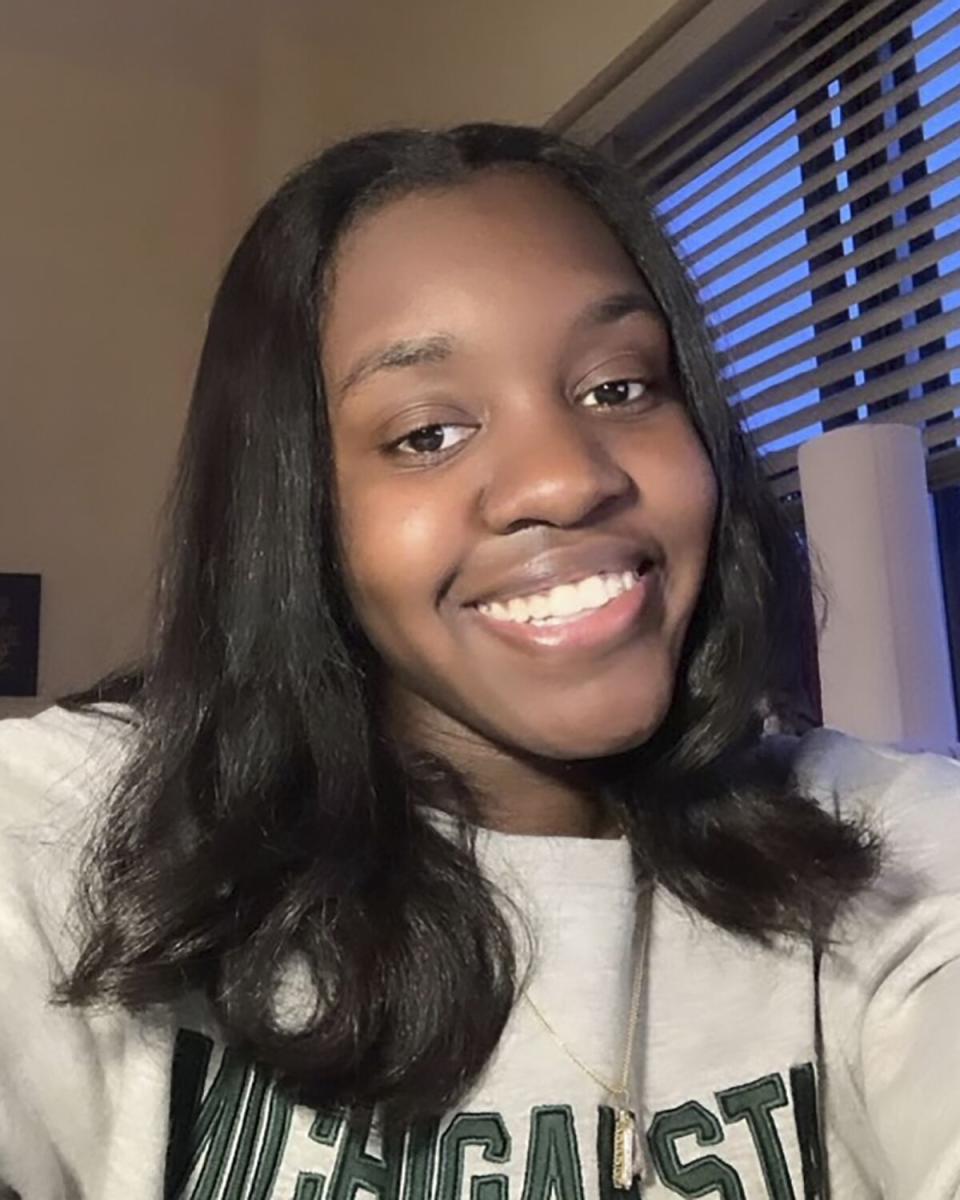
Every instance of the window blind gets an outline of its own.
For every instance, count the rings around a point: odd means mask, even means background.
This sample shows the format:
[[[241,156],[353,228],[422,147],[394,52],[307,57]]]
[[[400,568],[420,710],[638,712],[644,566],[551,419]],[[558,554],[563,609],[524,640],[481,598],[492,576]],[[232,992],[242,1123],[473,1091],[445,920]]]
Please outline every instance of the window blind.
[[[607,143],[639,175],[698,282],[733,391],[735,410],[751,431],[777,493],[786,497],[798,492],[798,444],[831,428],[856,421],[906,421],[922,429],[932,487],[960,481],[960,0],[855,0],[818,5],[777,24],[778,32],[733,73],[631,150],[629,137]]]

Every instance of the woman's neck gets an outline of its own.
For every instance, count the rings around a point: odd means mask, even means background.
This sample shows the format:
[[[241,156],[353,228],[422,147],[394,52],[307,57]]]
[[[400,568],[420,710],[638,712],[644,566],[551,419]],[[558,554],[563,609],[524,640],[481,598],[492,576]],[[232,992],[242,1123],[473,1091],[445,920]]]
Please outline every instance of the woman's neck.
[[[581,789],[531,770],[525,779],[522,773],[506,770],[502,772],[495,767],[486,772],[482,786],[478,785],[484,822],[490,828],[514,834],[599,838],[618,837],[622,831],[619,823],[600,798],[585,795]]]
[[[484,826],[506,833],[594,838],[619,837],[622,831],[619,820],[586,778],[581,764],[553,761],[520,754],[485,740],[479,734],[451,724],[442,728],[408,720],[395,730],[404,746],[414,745],[445,760],[461,775],[474,793]]]
[[[477,792],[486,825],[503,832],[519,834],[598,838],[619,836],[620,826],[596,789],[591,787],[582,765],[521,757],[502,751],[493,753],[482,745],[470,748],[454,763]]]

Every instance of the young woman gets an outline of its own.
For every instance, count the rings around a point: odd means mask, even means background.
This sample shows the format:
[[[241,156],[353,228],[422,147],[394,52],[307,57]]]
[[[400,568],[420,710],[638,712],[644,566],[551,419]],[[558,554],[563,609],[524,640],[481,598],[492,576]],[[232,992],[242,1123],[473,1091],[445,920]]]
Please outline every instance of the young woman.
[[[381,132],[334,147],[293,177],[261,211],[233,257],[213,307],[188,421],[159,593],[157,636],[139,676],[0,733],[3,837],[0,871],[0,1180],[23,1200],[354,1200],[627,1200],[672,1196],[946,1200],[960,1194],[960,767],[872,748],[821,730],[798,739],[762,737],[762,713],[794,687],[806,584],[800,554],[734,420],[688,283],[633,184],[601,159],[536,130],[479,125],[442,133]]]

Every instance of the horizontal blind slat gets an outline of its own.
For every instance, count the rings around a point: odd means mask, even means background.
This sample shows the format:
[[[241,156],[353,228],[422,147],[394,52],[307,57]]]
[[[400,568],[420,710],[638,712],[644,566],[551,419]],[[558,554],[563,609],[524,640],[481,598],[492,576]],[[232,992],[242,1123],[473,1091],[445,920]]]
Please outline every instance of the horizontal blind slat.
[[[960,266],[937,267],[960,254],[960,198],[954,185],[960,177],[960,89],[950,85],[960,65],[960,4],[923,0],[832,4],[814,0],[815,10],[790,32],[771,40],[738,71],[665,126],[628,162],[648,183],[648,190],[704,294],[711,331],[720,343],[727,377],[740,394],[730,408],[750,430],[777,495],[788,496],[798,490],[797,447],[829,425],[850,420],[911,423],[920,429],[929,460],[929,480],[960,479],[960,345],[960,309],[943,311],[937,301],[960,292]],[[718,48],[711,70],[716,79],[730,48]],[[770,31],[770,10],[765,8],[756,29]],[[610,143],[623,154],[631,134],[625,127],[623,141]],[[945,186],[948,198],[933,206],[931,196]],[[770,451],[785,440],[795,444]]]
[[[696,205],[704,202],[711,193],[768,154],[779,145],[801,136],[840,104],[839,97],[830,96],[804,115],[803,123],[790,125],[779,134],[760,145],[745,158],[734,163],[719,175],[704,180],[701,186],[690,191],[679,204],[669,207],[669,219],[674,222]],[[717,163],[737,148],[761,134],[773,124],[797,109],[804,99],[789,95],[783,105],[766,110],[750,125],[738,130],[735,136],[716,149],[720,152]],[[881,78],[899,65],[894,59],[888,64],[883,62],[857,81],[858,90]],[[670,192],[676,187],[684,187],[688,181],[679,178],[670,180],[666,187]],[[913,54],[906,48],[896,56],[907,62]],[[691,181],[705,169],[698,160],[696,168],[692,170]],[[694,231],[700,223],[699,219],[682,229]],[[827,83],[836,77],[837,71],[831,66]],[[664,194],[665,185],[661,183],[656,188],[656,194]]]
[[[770,56],[759,62],[755,60],[735,82],[725,81],[701,107],[700,112],[720,113],[696,131],[696,141],[703,144],[756,106],[758,86],[769,93],[799,74],[804,66],[849,34],[854,33],[889,5],[889,0],[876,0],[866,5],[824,39],[795,56],[788,54],[786,65],[769,74],[729,108],[723,108],[723,101],[738,86],[757,76],[785,53],[786,48],[781,42]],[[656,185],[680,188],[702,171],[706,171],[724,156],[715,149],[699,158],[696,166],[666,179],[673,166],[689,152],[693,139],[677,139],[678,128],[665,131],[656,145],[629,160],[627,164]],[[856,46],[843,57],[851,65],[890,38],[888,22],[875,36]],[[832,63],[805,83],[807,97],[832,80],[838,68]],[[822,8],[808,26],[808,32],[823,23],[825,14]],[[695,117],[687,114],[680,128],[688,128]],[[795,105],[802,99],[793,91],[791,104]],[[892,23],[903,25],[904,17],[896,17]],[[802,35],[791,39],[791,46],[802,40]],[[645,170],[645,163],[652,163],[652,170]],[[774,118],[789,109],[775,111]]]
[[[960,406],[960,385],[951,385],[934,389],[903,403],[870,414],[868,420],[872,423],[883,424],[887,423],[920,425],[946,415]],[[960,354],[955,359],[952,370],[960,363]],[[938,374],[934,373],[929,379],[937,378]],[[947,371],[941,370],[939,374],[946,375]],[[915,387],[923,385],[911,384]]]
[[[660,166],[675,160],[677,148],[689,147],[692,139],[681,135],[706,114],[710,119],[706,125],[698,125],[696,137],[700,138],[705,133],[712,137],[736,113],[724,113],[720,118],[716,118],[718,102],[771,66],[787,49],[786,42],[778,41],[764,49],[731,77],[725,78],[721,86],[713,89],[706,97],[690,108],[685,110],[678,119],[660,131],[660,135],[654,146],[645,149],[623,160],[625,166],[634,166],[647,160],[655,162]],[[857,28],[886,5],[889,0],[871,0],[834,32],[834,37],[841,37]],[[789,45],[794,45],[824,21],[824,12],[820,8],[792,31]],[[756,95],[755,88],[751,88],[746,95],[752,102]]]
[[[909,363],[863,385],[852,386],[825,399],[821,398],[812,403],[752,431],[755,444],[763,446],[816,424],[847,415],[860,407],[878,404],[894,393],[927,385],[957,367],[957,350],[953,348]],[[955,404],[950,396],[951,388],[943,387],[918,398],[871,415],[870,420],[883,420],[883,413],[906,412],[909,405],[916,405],[919,412],[921,403],[929,400],[929,406],[922,409],[925,419],[940,415]],[[909,421],[909,415],[903,419]]]
[[[753,292],[786,270],[822,252],[822,243],[829,239],[838,240],[838,229],[828,229],[822,235],[791,254],[790,258],[778,259],[772,266],[773,270],[763,270],[704,302],[704,309],[710,317],[736,300]],[[950,218],[960,214],[960,195],[946,204],[939,205],[911,219],[910,226],[898,226],[872,240],[862,248],[871,252],[868,262],[923,235]],[[818,287],[846,269],[842,258],[823,265],[789,286],[778,290],[775,299],[781,302]],[[722,328],[726,333],[739,329],[759,316],[773,298],[767,293],[750,305],[722,321]],[[848,239],[868,228],[874,219],[866,220],[872,210],[866,210],[840,228]],[[950,172],[948,166],[935,175],[925,176],[930,180],[941,179]]]
[[[687,252],[688,261],[695,267],[698,262],[722,249],[752,227],[759,227],[765,219],[812,195],[827,180],[841,172],[851,173],[866,165],[879,153],[884,152],[892,140],[890,130],[884,129],[857,149],[856,154],[833,161],[774,198],[769,203],[725,228],[717,237]],[[704,283],[719,278],[756,257],[760,247],[769,247],[797,232],[810,228],[818,220],[817,213],[827,212],[861,198],[877,188],[882,181],[878,173],[868,171],[861,178],[804,209],[799,215],[760,239],[739,249],[699,276]],[[930,141],[921,141],[890,162],[886,178],[895,178],[927,158],[930,153],[960,138],[960,111],[952,122]],[[917,111],[910,121],[897,126],[897,139],[922,130],[924,122],[956,105],[956,99],[947,93],[934,104]],[[787,175],[801,164],[799,160],[779,174]],[[717,208],[718,217],[726,211],[725,204]],[[683,247],[682,234],[678,240]]]
[[[825,216],[877,189],[884,180],[879,174],[869,173],[842,191],[825,197],[794,218],[707,271],[695,272],[697,256],[687,257],[701,287],[705,287],[753,260],[765,251],[775,247],[793,234],[806,231]],[[879,221],[882,217],[904,209],[914,200],[929,194],[932,175],[923,177],[859,214],[857,220],[861,229]],[[920,143],[898,157],[891,165],[894,169],[885,178],[898,177],[908,169],[926,160],[930,155],[960,139],[960,113],[958,118],[933,138]],[[821,234],[822,240],[829,236],[849,236],[853,231],[854,220]],[[957,174],[957,165],[952,163],[940,169],[946,182]],[[808,243],[808,255],[799,254],[798,261],[815,253],[815,239]]]
[[[820,356],[847,343],[912,314],[944,293],[960,287],[960,267],[944,275],[939,275],[910,290],[901,292],[895,297],[832,327],[813,333],[810,339],[770,357],[751,369],[735,372],[734,376],[738,389],[746,389],[773,377],[789,367],[803,362],[814,356]],[[807,313],[807,327],[825,320],[826,314],[821,314],[819,304],[815,304]],[[894,265],[900,267],[900,278],[910,275],[909,260]],[[955,317],[956,326],[960,328],[960,312]],[[922,324],[917,324],[917,331],[922,330]]]
[[[835,293],[826,294],[795,314],[770,325],[751,337],[725,345],[725,354],[732,361],[740,361],[774,344],[786,336],[833,316],[890,285],[915,274],[960,250],[960,229],[951,234],[931,240],[925,245],[899,256],[887,266],[874,271],[853,285],[846,285]],[[718,328],[727,343],[731,332],[742,327],[755,317],[805,293],[811,293],[829,281],[842,278],[846,272],[862,268],[890,251],[901,247],[906,251],[905,241],[914,242],[943,222],[951,215],[960,214],[960,195],[951,205],[929,209],[923,221],[895,228],[887,237],[875,239],[861,248],[870,255],[856,254],[835,260],[772,296],[766,296],[749,310],[752,315],[743,321],[738,313],[736,324],[724,321]]]
[[[793,470],[771,481],[770,485],[775,496],[781,500],[788,496],[800,491],[799,471],[795,467]]]
[[[929,425],[923,429],[922,434],[923,443],[928,449],[946,442],[955,441],[960,435],[960,418],[954,416],[952,419]]]
[[[928,456],[927,463],[927,473],[928,485],[931,491],[946,487],[960,484],[960,447]]]
[[[903,403],[869,415],[862,423],[881,424],[888,423],[921,426],[925,423],[953,412],[960,404],[960,386],[952,385],[936,389]],[[794,466],[797,460],[798,445],[762,454],[762,461],[765,471],[770,474],[777,474]],[[823,419],[830,420],[852,413],[862,405],[870,403],[863,398],[867,388],[849,390],[854,399],[849,406]],[[762,450],[764,443],[754,435],[754,445]],[[802,411],[816,414],[818,406],[813,405]],[[960,363],[960,354],[954,354],[954,364]],[[810,424],[821,423],[815,415]],[[927,382],[936,377],[935,373],[927,378]],[[814,434],[807,441],[821,435]],[[913,386],[923,386],[917,382]]]
[[[734,407],[738,417],[753,416],[794,400],[812,390],[820,390],[837,383],[859,371],[868,370],[955,331],[960,325],[960,312],[946,312],[846,354],[829,360],[780,384],[768,388],[748,399],[739,401]],[[892,371],[883,378],[889,379],[900,371]],[[888,390],[898,390],[896,384]]]
[[[890,91],[876,98],[837,128],[832,128],[800,146],[799,139],[824,115],[852,98],[842,95],[830,97],[813,113],[808,114],[803,125],[790,128],[770,143],[765,143],[711,182],[711,191],[697,197],[696,203],[701,203],[724,183],[739,176],[744,180],[742,186],[693,221],[678,227],[675,219],[694,206],[685,204],[679,210],[671,208],[668,220],[672,236],[688,238],[708,227],[725,212],[732,212],[743,203],[744,192],[761,190],[780,176],[789,173],[838,141],[851,138],[878,116],[892,110],[896,104],[933,83],[960,61],[960,45],[925,70],[909,78]],[[767,155],[771,149],[792,139],[798,140],[796,153],[758,175],[747,175],[750,166]],[[875,70],[878,79],[889,73],[892,63],[883,63]],[[758,214],[752,214],[735,226],[735,230],[755,221]],[[926,120],[937,114],[932,105],[924,110]],[[948,95],[937,111],[944,109],[955,101]],[[802,181],[805,189],[815,180],[816,175],[811,175]],[[908,45],[905,58],[912,57],[918,48]],[[880,140],[889,141],[889,131],[884,131]],[[960,26],[960,12],[954,18],[953,25]],[[835,165],[829,163],[824,171],[835,171]],[[867,79],[857,79],[858,90]],[[703,245],[713,245],[715,239]]]

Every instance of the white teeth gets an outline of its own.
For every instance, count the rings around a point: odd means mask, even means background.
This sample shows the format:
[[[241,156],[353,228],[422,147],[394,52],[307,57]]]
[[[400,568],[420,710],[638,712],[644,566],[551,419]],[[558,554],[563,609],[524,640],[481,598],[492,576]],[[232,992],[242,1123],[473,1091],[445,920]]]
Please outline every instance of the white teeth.
[[[562,584],[543,593],[511,599],[505,602],[495,602],[477,605],[479,611],[497,620],[519,623],[550,623],[602,607],[639,583],[638,573],[631,571],[617,573],[601,573],[572,584]]]
[[[551,616],[565,616],[574,614],[587,605],[581,603],[578,585],[560,585],[546,594],[551,606]]]
[[[514,598],[507,602],[506,607],[508,614],[508,619],[514,621],[525,622],[530,616],[526,599],[522,598]]]
[[[551,605],[549,599],[543,595],[536,595],[528,597],[527,601],[531,616],[534,620],[540,620],[551,617]]]
[[[600,607],[611,598],[605,580],[599,576],[594,576],[580,582],[576,588],[580,602],[578,607],[585,608],[593,608]]]
[[[607,576],[603,581],[605,590],[609,599],[615,599],[626,590],[622,576],[616,575]]]

